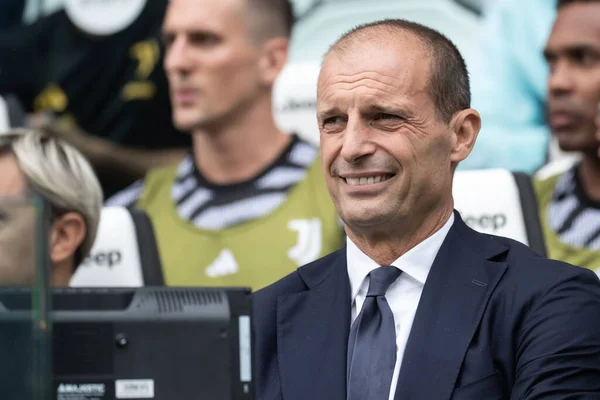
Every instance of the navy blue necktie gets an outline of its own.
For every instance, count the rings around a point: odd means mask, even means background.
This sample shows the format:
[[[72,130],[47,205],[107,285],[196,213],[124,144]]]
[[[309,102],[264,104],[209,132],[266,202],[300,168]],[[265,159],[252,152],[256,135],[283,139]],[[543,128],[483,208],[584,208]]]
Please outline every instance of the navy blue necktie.
[[[392,266],[384,266],[374,270],[369,274],[370,280],[368,292],[361,311],[352,326],[349,339],[347,366],[347,400],[388,400],[393,373],[396,360],[396,334],[393,314],[387,302],[385,295],[389,287],[401,274],[400,270]]]

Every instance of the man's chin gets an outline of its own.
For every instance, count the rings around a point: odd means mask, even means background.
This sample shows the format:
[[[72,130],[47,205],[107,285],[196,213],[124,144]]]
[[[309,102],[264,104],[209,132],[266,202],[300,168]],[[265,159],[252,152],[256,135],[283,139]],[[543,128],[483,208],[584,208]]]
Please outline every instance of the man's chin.
[[[186,132],[205,131],[209,133],[214,130],[219,130],[222,126],[226,125],[228,120],[225,116],[218,114],[201,114],[197,113],[193,115],[181,115],[175,114],[173,117],[174,126],[179,130]]]
[[[390,221],[390,216],[381,212],[381,210],[365,210],[364,212],[358,213],[353,213],[346,215],[343,219],[348,226],[363,229],[375,228],[380,227],[386,224]]]
[[[559,149],[564,152],[585,152],[593,148],[598,146],[595,140],[590,140],[586,135],[579,132],[562,132],[558,133],[555,133]]]
[[[194,121],[188,118],[184,118],[174,115],[173,118],[173,125],[179,130],[183,132],[189,132],[193,130],[195,126],[195,125]]]
[[[175,118],[173,122],[175,127],[182,132],[186,132],[190,133],[196,130],[202,129],[205,124],[204,120],[198,119],[179,119]]]

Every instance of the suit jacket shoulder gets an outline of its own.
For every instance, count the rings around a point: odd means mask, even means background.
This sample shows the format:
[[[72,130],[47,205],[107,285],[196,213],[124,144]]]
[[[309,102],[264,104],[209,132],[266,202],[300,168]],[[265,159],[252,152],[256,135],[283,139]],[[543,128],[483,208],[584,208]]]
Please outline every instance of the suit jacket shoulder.
[[[600,398],[600,318],[600,282],[592,271],[542,257],[526,246],[511,239],[478,233],[457,217],[435,260],[425,285],[404,355],[398,383],[400,398],[472,399],[477,398],[551,398],[558,393],[578,394],[581,399]]]
[[[544,292],[560,284],[574,279],[576,280],[580,279],[593,285],[598,284],[598,278],[596,274],[590,270],[564,262],[547,258],[540,255],[525,245],[521,243],[511,239],[503,237],[491,236],[491,239],[500,242],[509,248],[502,261],[508,265],[509,267],[503,281],[510,282],[520,282],[524,285],[522,289],[529,292],[533,295],[537,292]]]
[[[600,311],[600,282],[596,274],[589,270],[563,262],[542,257],[526,246],[511,239],[487,235],[485,240],[497,242],[507,247],[507,251],[491,259],[490,267],[507,267],[490,298],[474,339],[465,356],[462,369],[456,383],[456,387],[470,387],[465,392],[473,388],[473,383],[489,372],[496,371],[496,378],[505,386],[504,393],[510,393],[511,398],[550,398],[557,393],[566,393],[586,399],[600,397],[600,320],[597,316]],[[481,354],[489,353],[489,360],[496,359],[501,368],[489,368]]]

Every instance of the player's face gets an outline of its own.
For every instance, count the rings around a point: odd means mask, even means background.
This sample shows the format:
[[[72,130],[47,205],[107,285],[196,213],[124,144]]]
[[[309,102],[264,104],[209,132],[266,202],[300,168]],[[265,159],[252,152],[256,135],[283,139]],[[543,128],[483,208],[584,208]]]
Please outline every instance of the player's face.
[[[14,156],[9,152],[0,153],[0,169],[2,176],[0,180],[0,286],[9,285],[30,285],[34,282],[35,270],[35,256],[36,252],[35,239],[35,209],[24,201],[23,195],[26,189],[26,180]]]
[[[228,122],[241,110],[247,109],[257,95],[260,84],[259,63],[261,49],[250,40],[246,14],[246,3],[242,0],[171,0],[166,14],[163,31],[166,48],[165,68],[169,81],[174,123],[180,130],[187,131],[217,127]]]
[[[556,135],[560,147],[566,151],[581,151],[591,154],[596,154],[599,143],[595,136],[596,129],[595,118],[600,100],[600,2],[590,2],[588,3],[574,3],[563,7],[559,11],[545,50],[545,55],[550,68],[550,76],[548,82],[548,121],[552,131]]]
[[[400,223],[408,217],[421,217],[451,197],[451,185],[454,159],[452,153],[453,140],[448,125],[437,118],[435,105],[428,92],[429,58],[421,43],[408,34],[404,39],[398,38],[395,44],[365,44],[361,48],[328,55],[325,61],[318,82],[318,104],[317,108],[323,168],[329,192],[343,221],[350,230],[380,229]]]

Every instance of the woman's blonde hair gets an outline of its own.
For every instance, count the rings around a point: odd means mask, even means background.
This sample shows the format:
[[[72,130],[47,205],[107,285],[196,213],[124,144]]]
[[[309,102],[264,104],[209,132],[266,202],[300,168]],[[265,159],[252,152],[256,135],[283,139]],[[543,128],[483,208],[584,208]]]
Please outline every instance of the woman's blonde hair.
[[[77,255],[82,259],[76,260],[76,265],[89,255],[95,240],[101,212],[103,197],[101,186],[91,166],[86,159],[78,150],[61,140],[44,134],[36,130],[24,129],[17,129],[0,134],[0,152],[9,151],[14,155],[25,177],[30,188],[37,192],[47,200],[54,211],[59,213],[74,212],[79,214],[84,218],[86,225],[86,235],[78,250]]]

